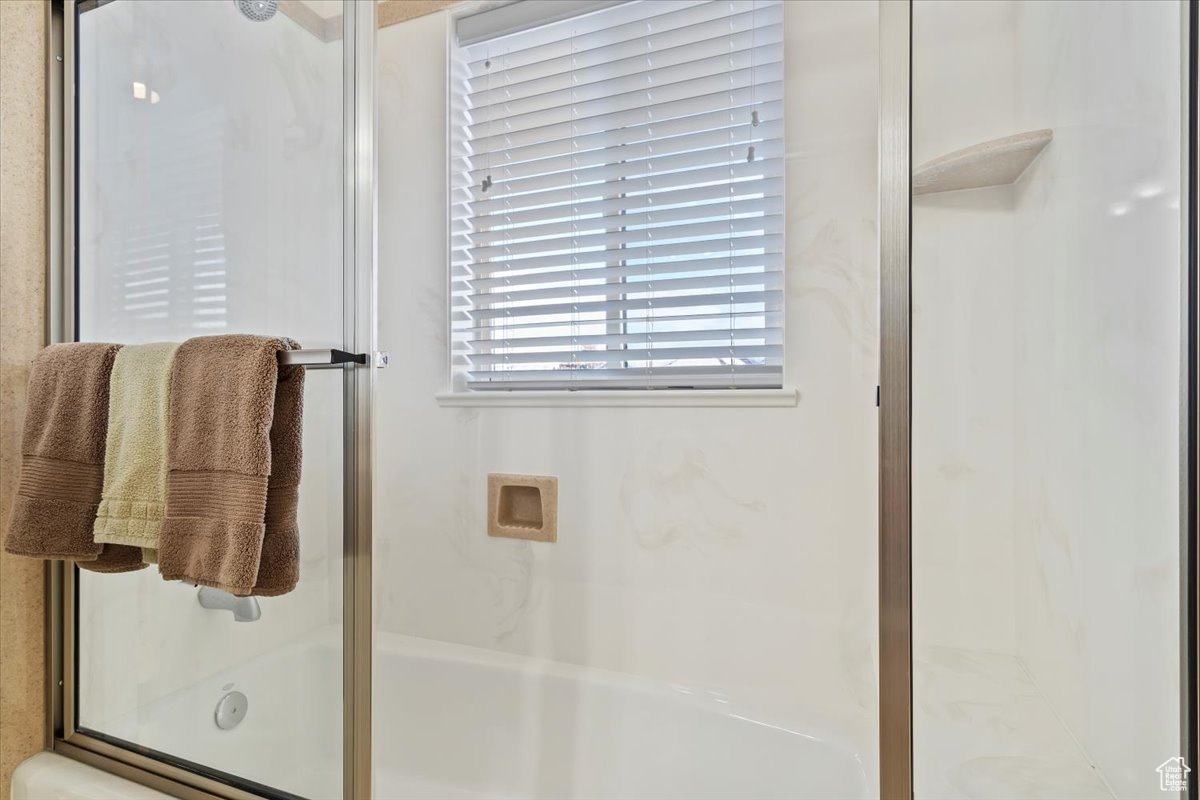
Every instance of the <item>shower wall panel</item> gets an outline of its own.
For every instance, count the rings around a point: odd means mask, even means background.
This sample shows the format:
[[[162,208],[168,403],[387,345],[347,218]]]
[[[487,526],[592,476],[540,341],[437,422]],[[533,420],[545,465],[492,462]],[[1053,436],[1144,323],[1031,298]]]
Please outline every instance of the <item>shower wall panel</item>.
[[[918,196],[913,201],[913,550],[916,791],[927,797],[1065,796],[1134,798],[1160,794],[1157,766],[1179,753],[1179,640],[1182,252],[1181,4],[1169,2],[989,2],[951,4],[917,0],[913,28],[913,164],[1008,134],[1050,128],[1054,138],[1014,185]]]
[[[504,407],[488,400],[452,407],[437,399],[450,386],[446,148],[448,12],[384,28],[379,33],[381,79],[379,296],[381,346],[393,349],[393,367],[379,375],[375,574],[379,635],[402,634],[610,670],[757,698],[778,709],[797,709],[807,725],[842,730],[868,765],[875,760],[876,479],[877,275],[876,271],[878,35],[875,3],[785,3],[787,210],[785,383],[800,392],[797,406],[776,408],[639,406],[584,408],[568,395],[544,408]],[[487,537],[487,475],[493,471],[558,477],[558,541],[554,545]]]
[[[1017,648],[1024,662],[1119,798],[1160,794],[1157,766],[1179,752],[1180,676],[1180,541],[1182,242],[1181,16],[1179,3],[1017,3],[1017,119],[1020,130],[1051,126],[1056,136],[1015,196],[1017,393],[1016,554]]]

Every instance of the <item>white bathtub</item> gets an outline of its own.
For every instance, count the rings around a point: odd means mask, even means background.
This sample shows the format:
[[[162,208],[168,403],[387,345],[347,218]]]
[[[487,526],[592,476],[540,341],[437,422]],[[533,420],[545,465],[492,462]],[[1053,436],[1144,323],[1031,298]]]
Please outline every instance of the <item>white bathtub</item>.
[[[87,697],[81,697],[81,719],[95,731],[254,783],[319,800],[340,796],[342,785],[342,662],[338,629],[330,628],[292,643],[280,650],[219,672],[187,688],[148,702],[131,712],[98,721],[87,714]],[[215,724],[216,703],[229,691],[243,692],[249,702],[246,716],[237,727],[225,731]]]
[[[458,798],[682,798],[697,800],[708,798],[867,798],[867,776],[852,750],[805,726],[805,721],[763,717],[723,695],[610,672],[402,636],[383,635],[378,638],[375,665],[374,755],[376,796],[382,800]]]
[[[13,773],[10,786],[12,800],[170,800],[169,796],[51,752],[39,752],[17,766]]]
[[[813,726],[812,718],[798,711],[754,710],[730,696],[623,674],[385,633],[378,638],[375,657],[374,760],[375,796],[381,800],[438,800],[442,798],[685,798],[826,799],[869,797],[868,781],[854,749]],[[218,674],[98,727],[108,734],[260,783],[317,800],[338,797],[341,789],[341,650],[334,630]],[[243,722],[232,731],[216,728],[212,711],[229,686],[248,696],[249,710]]]

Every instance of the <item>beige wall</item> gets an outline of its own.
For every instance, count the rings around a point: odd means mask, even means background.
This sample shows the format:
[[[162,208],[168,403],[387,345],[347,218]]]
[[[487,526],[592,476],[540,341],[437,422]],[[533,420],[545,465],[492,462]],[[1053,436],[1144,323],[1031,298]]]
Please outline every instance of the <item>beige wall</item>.
[[[3,0],[0,4],[0,531],[6,528],[18,475],[21,425],[30,359],[43,344],[45,271],[44,198],[45,121],[44,76],[45,7],[42,0]],[[43,601],[44,562],[0,554],[0,800],[9,798],[11,772],[17,763],[43,747],[44,693]]]
[[[378,27],[383,27],[434,12],[455,4],[461,0],[379,0],[377,16]]]

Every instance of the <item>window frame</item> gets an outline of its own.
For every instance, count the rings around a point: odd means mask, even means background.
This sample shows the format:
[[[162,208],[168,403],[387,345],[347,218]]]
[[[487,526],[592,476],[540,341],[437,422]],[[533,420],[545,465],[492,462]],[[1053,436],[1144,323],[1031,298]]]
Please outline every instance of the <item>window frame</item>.
[[[456,270],[454,256],[455,188],[462,171],[456,167],[455,147],[465,140],[455,133],[455,126],[466,112],[467,96],[455,82],[461,79],[462,52],[477,42],[460,45],[456,31],[457,21],[490,9],[486,2],[470,2],[446,15],[444,102],[447,115],[445,168],[446,190],[446,293],[445,312],[447,389],[435,395],[439,405],[450,407],[494,406],[509,407],[546,407],[559,405],[589,407],[665,406],[790,407],[799,404],[799,392],[789,381],[787,333],[788,324],[786,284],[778,289],[778,307],[765,306],[762,315],[777,315],[780,322],[775,328],[764,323],[763,333],[777,332],[781,356],[776,377],[768,380],[773,386],[705,386],[635,385],[624,379],[580,381],[584,385],[572,385],[572,375],[584,371],[564,369],[562,379],[515,381],[513,386],[470,386],[470,366],[464,363],[464,346],[455,340],[460,328],[454,323]],[[628,334],[628,322],[637,320],[621,309],[609,309],[604,313],[617,315],[602,321],[608,334]],[[784,211],[781,225],[780,280],[785,282],[787,270],[787,223]],[[628,208],[624,207],[604,218],[601,232],[617,232],[626,229],[607,222],[628,215]],[[786,207],[786,159],[779,176],[785,187],[778,195]],[[786,126],[777,141],[786,150]],[[627,178],[621,176],[599,184],[605,187]],[[629,294],[622,292],[607,299],[614,301],[626,299]],[[785,90],[780,101],[786,118],[787,94]],[[491,329],[479,337],[480,341],[492,337]],[[604,251],[627,248],[624,242]],[[621,368],[639,370],[620,361]],[[550,19],[544,24],[554,24],[562,19]],[[713,333],[724,334],[729,330],[720,328]],[[788,3],[780,1],[781,14]],[[763,274],[768,276],[772,271],[764,267]],[[629,349],[627,344],[616,346]]]

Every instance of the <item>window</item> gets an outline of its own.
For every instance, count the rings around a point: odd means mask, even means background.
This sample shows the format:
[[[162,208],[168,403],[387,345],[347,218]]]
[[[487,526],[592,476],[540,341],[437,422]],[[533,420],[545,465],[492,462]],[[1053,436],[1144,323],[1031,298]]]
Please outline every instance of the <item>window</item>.
[[[451,319],[456,387],[472,389],[780,388],[783,362],[783,9],[780,0],[635,1],[573,4],[596,10],[546,24],[545,14],[572,4],[524,2],[460,19],[451,68]],[[543,23],[511,32],[519,13],[527,18],[539,5]]]

